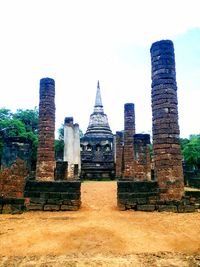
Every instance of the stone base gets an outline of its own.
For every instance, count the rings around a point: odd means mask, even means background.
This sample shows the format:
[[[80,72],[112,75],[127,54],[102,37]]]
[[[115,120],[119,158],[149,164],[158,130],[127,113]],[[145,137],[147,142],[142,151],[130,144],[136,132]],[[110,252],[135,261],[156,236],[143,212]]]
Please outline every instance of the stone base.
[[[169,212],[181,212],[179,213],[188,212],[193,212],[197,211],[200,207],[200,191],[189,191],[185,192],[185,196],[179,201],[175,200],[166,201],[160,200],[160,190],[157,182],[153,181],[133,182],[135,181],[117,181],[117,198],[118,208],[121,210],[125,210],[132,209],[136,211],[155,211],[164,212],[162,211]]]
[[[21,198],[0,198],[0,214],[20,214],[27,210],[26,209],[24,202],[25,202],[25,199]]]
[[[26,206],[28,211],[74,211],[79,209],[81,205],[81,181],[27,181],[25,188],[24,196],[29,198],[29,202]]]

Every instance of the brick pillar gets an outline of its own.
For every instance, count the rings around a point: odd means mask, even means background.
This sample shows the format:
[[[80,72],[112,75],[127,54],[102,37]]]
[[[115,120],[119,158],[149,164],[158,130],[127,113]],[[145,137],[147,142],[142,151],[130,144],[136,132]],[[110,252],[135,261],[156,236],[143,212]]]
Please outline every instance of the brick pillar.
[[[180,150],[179,137],[178,112],[177,105],[177,92],[176,77],[175,64],[174,49],[172,41],[168,40],[164,40],[152,44],[150,52],[151,52],[152,72],[152,102],[153,124],[153,154],[155,166],[155,176],[161,189],[161,199],[166,200],[180,200],[184,193],[184,185],[182,165],[182,158]]]
[[[54,180],[55,158],[54,148],[55,116],[55,83],[53,79],[48,78],[44,78],[40,80],[40,91],[39,114],[39,141],[37,153],[36,179],[42,181],[49,181]]]
[[[133,178],[134,174],[134,149],[133,136],[135,133],[135,117],[134,104],[132,103],[128,103],[124,105],[124,172],[123,174],[124,178]]]
[[[134,169],[134,175],[136,180],[142,181],[146,181],[151,180],[151,169],[150,150],[150,135],[148,134],[135,134],[134,137],[134,162],[135,160]]]
[[[122,177],[123,165],[123,133],[119,131],[117,131],[116,134],[116,177],[118,178]]]

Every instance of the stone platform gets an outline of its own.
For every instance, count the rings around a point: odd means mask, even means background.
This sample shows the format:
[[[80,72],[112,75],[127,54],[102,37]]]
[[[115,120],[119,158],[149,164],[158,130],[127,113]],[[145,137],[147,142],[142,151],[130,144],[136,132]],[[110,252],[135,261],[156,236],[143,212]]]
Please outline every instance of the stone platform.
[[[40,210],[41,211],[74,211],[79,209],[81,205],[81,181],[27,181],[24,192],[24,197],[29,199],[29,204],[26,204],[27,210],[31,211],[35,210],[36,211]]]
[[[184,197],[180,200],[160,200],[160,194],[162,194],[164,189],[159,189],[157,181],[143,181],[141,182],[137,181],[119,180],[117,183],[117,196],[118,208],[121,210],[126,210],[130,209],[138,211],[156,211],[163,212],[161,211],[172,212],[177,212],[181,213],[188,212],[193,212],[197,211],[200,207],[200,191],[186,191]]]

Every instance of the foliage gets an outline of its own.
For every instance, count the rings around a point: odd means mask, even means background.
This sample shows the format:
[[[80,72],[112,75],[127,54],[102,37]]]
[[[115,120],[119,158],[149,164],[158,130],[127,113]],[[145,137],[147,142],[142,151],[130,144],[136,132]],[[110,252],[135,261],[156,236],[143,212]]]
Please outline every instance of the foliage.
[[[200,169],[200,135],[192,135],[188,138],[190,139],[181,139],[181,146],[182,152],[184,159],[185,163],[188,165],[192,166],[194,170],[196,169]]]
[[[38,130],[38,112],[37,108],[36,108],[32,110],[26,109],[28,110],[17,109],[16,113],[12,113],[9,109],[3,108],[1,108],[0,111],[0,160],[2,154],[4,143],[4,138],[7,137],[13,137],[17,136],[24,137],[32,141],[32,160],[35,161],[36,159],[36,155],[38,140],[37,132]]]
[[[18,119],[23,122],[26,128],[26,131],[29,132],[37,133],[38,129],[38,118],[39,114],[38,113],[38,108],[37,110],[36,106],[34,110],[25,109],[27,110],[18,109],[14,115],[13,113],[13,118],[16,119]]]
[[[54,145],[55,150],[55,154],[56,160],[63,160],[64,146],[64,141],[59,139],[60,140],[55,140]]]

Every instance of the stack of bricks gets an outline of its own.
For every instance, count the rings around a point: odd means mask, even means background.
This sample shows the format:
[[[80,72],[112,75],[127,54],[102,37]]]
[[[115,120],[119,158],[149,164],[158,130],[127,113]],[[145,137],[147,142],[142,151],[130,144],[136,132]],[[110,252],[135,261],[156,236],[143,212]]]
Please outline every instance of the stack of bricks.
[[[5,198],[22,198],[23,196],[23,192],[27,176],[28,176],[28,171],[26,162],[24,160],[17,158],[15,162],[8,168],[4,168],[0,173],[0,195],[4,197]]]
[[[189,212],[196,212],[200,207],[200,191],[186,191],[186,195],[179,201],[175,200],[160,200],[160,191],[163,191],[159,187],[158,183],[155,181],[121,181],[123,180],[117,182],[117,198],[118,208],[121,210],[126,210],[130,209],[138,211],[145,211],[172,212],[184,213]]]
[[[27,201],[26,206],[28,211],[39,211],[37,210],[46,211],[75,211],[79,209],[81,205],[81,182],[76,180],[77,181],[27,181],[24,192],[24,196],[27,197]],[[29,204],[28,202],[29,199]]]
[[[152,44],[151,49],[152,77],[152,102],[153,124],[153,153],[155,168],[155,176],[161,190],[160,198],[163,200],[180,200],[184,193],[184,186],[182,164],[182,160],[179,141],[178,109],[177,108],[177,92],[176,77],[175,64],[174,49],[172,41],[168,40],[164,40]]]
[[[133,179],[134,175],[134,147],[133,136],[135,133],[135,115],[134,104],[132,103],[128,103],[124,105],[124,169],[123,178],[129,179]]]
[[[54,146],[55,118],[55,83],[53,79],[48,78],[44,78],[40,80],[40,92],[39,115],[39,141],[37,153],[36,179],[40,181],[49,181],[54,180],[55,158]]]
[[[4,168],[0,173],[0,213],[20,213],[25,210],[23,195],[24,195],[24,190],[26,179],[28,175],[28,170],[26,162],[24,160],[17,158],[13,164],[8,168]]]
[[[150,135],[148,134],[135,134],[134,137],[134,156],[135,160],[134,167],[134,172],[135,180],[142,181],[151,180],[151,168],[150,149]]]
[[[116,176],[117,178],[121,178],[122,177],[123,167],[123,133],[121,131],[117,131],[116,134]]]

